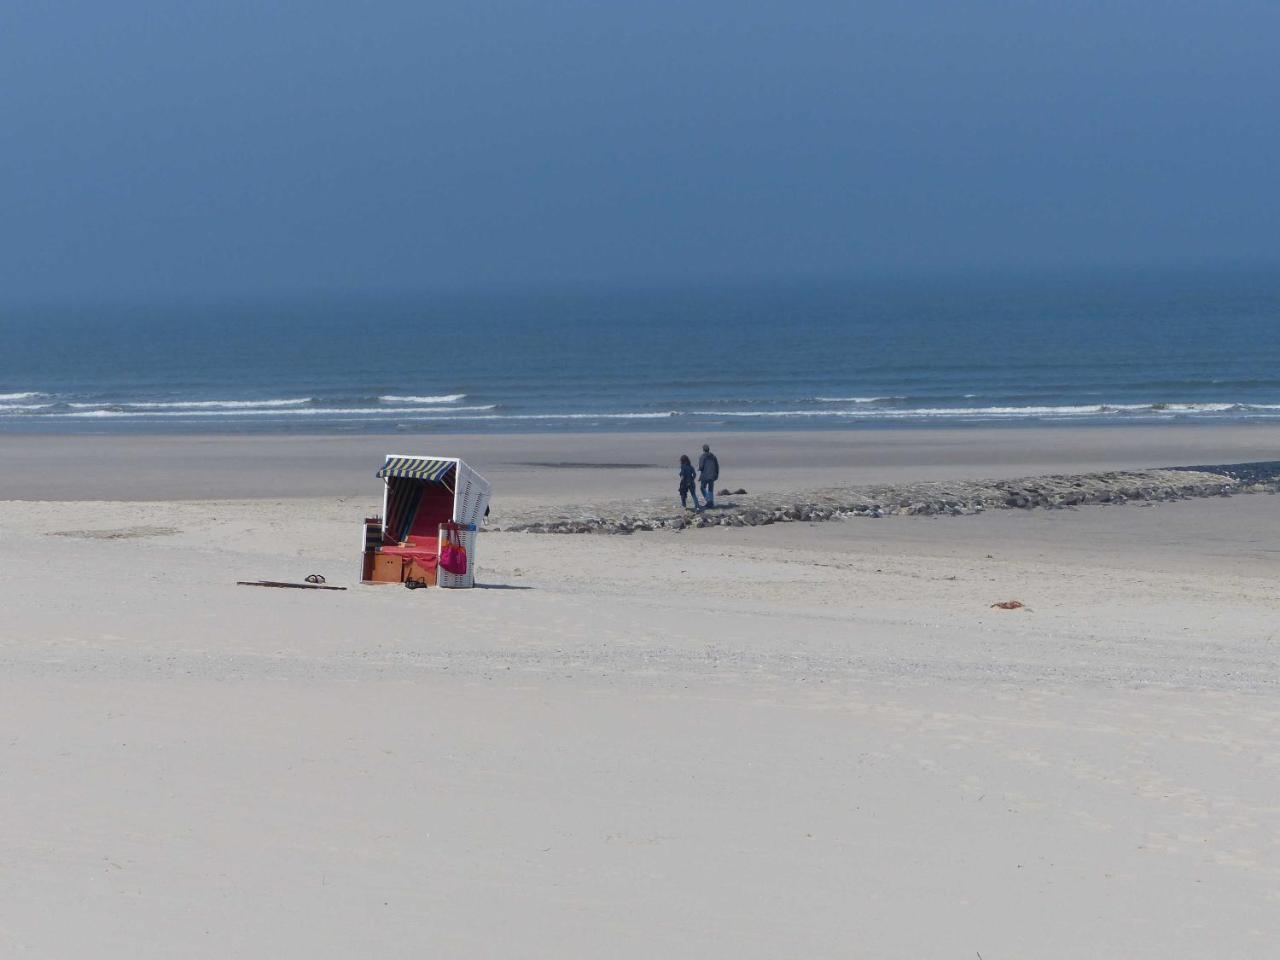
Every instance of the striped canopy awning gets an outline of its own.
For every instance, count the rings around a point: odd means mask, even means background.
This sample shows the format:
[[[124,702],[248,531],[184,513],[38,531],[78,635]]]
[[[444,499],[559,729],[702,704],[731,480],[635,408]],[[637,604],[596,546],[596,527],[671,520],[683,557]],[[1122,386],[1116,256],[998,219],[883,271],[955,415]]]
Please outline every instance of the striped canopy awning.
[[[375,475],[380,478],[393,477],[403,477],[431,481],[439,481],[453,468],[455,461],[409,457],[388,457],[382,468]]]

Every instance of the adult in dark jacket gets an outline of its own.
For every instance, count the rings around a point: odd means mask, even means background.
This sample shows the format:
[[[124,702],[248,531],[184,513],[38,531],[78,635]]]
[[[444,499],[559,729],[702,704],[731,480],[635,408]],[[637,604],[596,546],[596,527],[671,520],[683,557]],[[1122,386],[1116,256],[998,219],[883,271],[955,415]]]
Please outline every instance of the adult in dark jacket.
[[[705,507],[710,507],[714,505],[714,487],[719,475],[719,466],[717,457],[710,450],[709,445],[704,444],[698,467],[701,490]]]
[[[699,506],[695,483],[695,472],[690,459],[687,455],[681,455],[679,470],[679,494],[683,508],[688,508],[687,497],[692,497],[694,511],[698,510]]]

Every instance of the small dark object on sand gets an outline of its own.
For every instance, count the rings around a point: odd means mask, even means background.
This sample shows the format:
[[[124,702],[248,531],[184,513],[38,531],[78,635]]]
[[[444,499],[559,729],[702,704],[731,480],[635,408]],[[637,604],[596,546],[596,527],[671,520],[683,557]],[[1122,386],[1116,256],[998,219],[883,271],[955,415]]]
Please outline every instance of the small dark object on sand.
[[[727,488],[724,488],[715,495],[720,496],[728,496],[733,495],[731,491]]]
[[[1023,608],[1024,604],[1022,602],[1015,600],[1009,600],[1007,601],[993,603],[991,608],[996,608],[1008,610]]]
[[[405,587],[410,590],[428,587],[428,583],[424,580],[409,578],[404,581]]]
[[[747,495],[747,490],[740,488],[734,491],[733,490],[733,495]]]

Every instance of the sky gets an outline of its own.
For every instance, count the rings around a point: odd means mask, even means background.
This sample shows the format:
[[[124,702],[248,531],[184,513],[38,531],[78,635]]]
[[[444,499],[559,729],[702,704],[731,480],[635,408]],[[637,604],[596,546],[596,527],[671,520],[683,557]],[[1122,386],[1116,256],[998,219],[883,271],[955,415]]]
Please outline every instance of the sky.
[[[599,2],[160,0],[6,0],[0,7],[0,298],[32,302],[390,293],[472,285],[724,280],[1207,264],[1280,264],[1280,56],[1280,5],[1273,2],[829,2],[726,0]]]

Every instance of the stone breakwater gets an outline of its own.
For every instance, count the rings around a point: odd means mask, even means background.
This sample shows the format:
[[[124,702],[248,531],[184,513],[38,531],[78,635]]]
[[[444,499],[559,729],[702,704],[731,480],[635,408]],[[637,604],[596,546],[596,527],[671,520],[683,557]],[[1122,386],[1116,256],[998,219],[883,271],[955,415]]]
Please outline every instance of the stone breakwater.
[[[996,509],[1063,509],[1089,504],[1117,504],[1280,492],[1280,464],[1247,464],[1046,476],[1009,480],[937,481],[908,484],[838,487],[800,493],[729,496],[718,501],[715,508],[697,514],[671,506],[670,498],[585,505],[493,519],[488,528],[515,532],[624,534],[642,531],[820,521],[847,518],[878,518],[890,516],[965,516]]]

